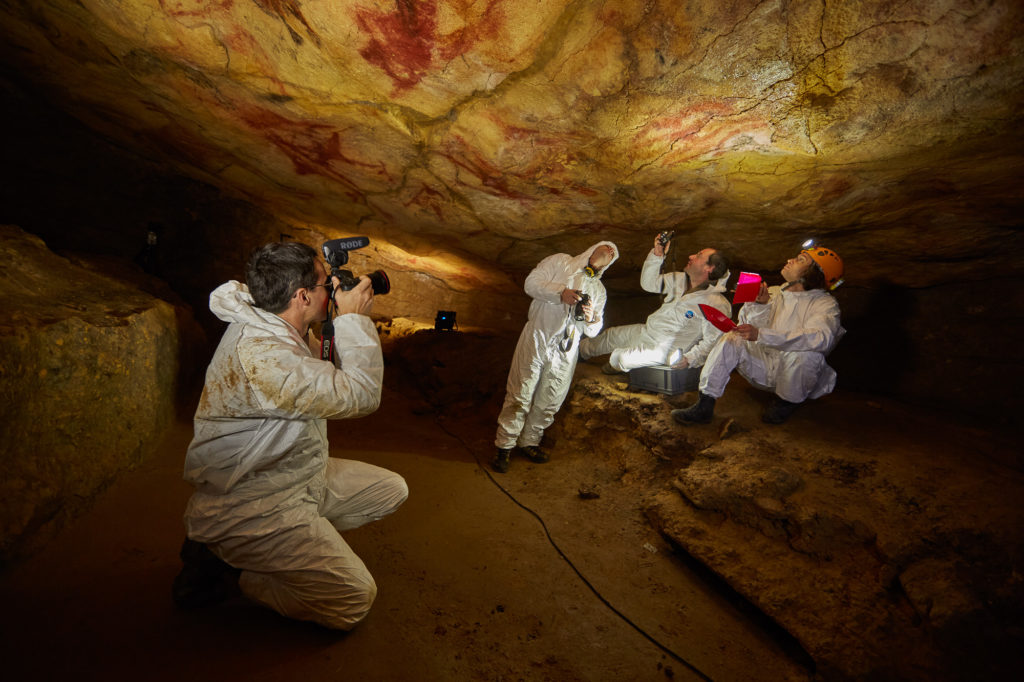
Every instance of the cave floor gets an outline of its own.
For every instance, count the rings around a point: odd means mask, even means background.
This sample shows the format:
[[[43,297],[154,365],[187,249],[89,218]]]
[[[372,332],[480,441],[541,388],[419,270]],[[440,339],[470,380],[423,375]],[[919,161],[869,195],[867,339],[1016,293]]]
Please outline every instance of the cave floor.
[[[410,498],[395,515],[345,535],[378,580],[379,594],[370,616],[351,633],[337,633],[280,617],[241,598],[199,611],[176,610],[168,596],[183,533],[181,514],[191,490],[180,478],[182,456],[192,434],[189,419],[175,424],[156,453],[137,470],[123,475],[100,497],[92,511],[67,528],[41,552],[0,576],[0,598],[5,607],[2,650],[7,679],[68,680],[285,680],[308,679],[393,680],[692,680],[808,680],[811,676],[801,651],[761,616],[688,564],[645,521],[629,489],[605,490],[601,515],[588,515],[587,501],[576,488],[581,461],[556,458],[542,466],[517,457],[504,477],[485,470],[494,426],[490,409],[465,410],[465,418],[438,421],[402,393],[386,389],[381,409],[369,418],[331,423],[332,455],[365,460],[400,472],[409,481]],[[511,499],[524,497],[535,516]]]

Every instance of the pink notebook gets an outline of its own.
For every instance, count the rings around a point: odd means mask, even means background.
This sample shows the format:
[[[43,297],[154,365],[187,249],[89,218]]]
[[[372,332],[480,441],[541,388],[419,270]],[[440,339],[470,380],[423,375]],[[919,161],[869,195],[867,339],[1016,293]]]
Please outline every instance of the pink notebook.
[[[761,276],[755,273],[741,272],[738,279],[733,299],[733,305],[754,301],[758,294],[761,282]]]

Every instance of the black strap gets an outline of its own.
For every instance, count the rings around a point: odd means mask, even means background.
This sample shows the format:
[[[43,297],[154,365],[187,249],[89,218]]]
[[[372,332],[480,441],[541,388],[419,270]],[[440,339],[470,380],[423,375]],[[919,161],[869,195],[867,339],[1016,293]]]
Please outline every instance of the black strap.
[[[321,359],[328,361],[333,363],[334,333],[333,323],[330,318],[322,323],[321,330],[322,337],[321,346]]]

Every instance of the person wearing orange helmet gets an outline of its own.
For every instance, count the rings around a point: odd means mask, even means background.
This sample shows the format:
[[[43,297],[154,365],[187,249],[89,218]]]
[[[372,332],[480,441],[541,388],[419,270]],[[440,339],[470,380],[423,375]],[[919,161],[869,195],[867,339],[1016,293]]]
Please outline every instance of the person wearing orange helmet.
[[[711,422],[715,402],[723,393],[733,370],[737,371],[754,386],[776,394],[761,418],[767,423],[784,423],[804,400],[822,397],[834,389],[837,374],[824,360],[846,331],[841,327],[839,305],[830,292],[842,283],[843,263],[837,253],[824,247],[809,246],[787,261],[781,272],[785,282],[782,286],[769,288],[764,282],[755,301],[744,304],[739,313],[739,325],[723,337],[710,352],[700,378],[698,402],[688,408],[673,410],[672,416],[678,422],[686,425]]]

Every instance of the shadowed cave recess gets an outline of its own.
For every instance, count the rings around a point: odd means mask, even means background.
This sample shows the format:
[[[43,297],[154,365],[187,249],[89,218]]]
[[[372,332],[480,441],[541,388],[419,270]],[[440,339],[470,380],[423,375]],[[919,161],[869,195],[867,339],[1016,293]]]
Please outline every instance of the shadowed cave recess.
[[[645,519],[680,552],[796,639],[822,679],[998,679],[1021,665],[1024,462],[1018,452],[1024,299],[1024,125],[1024,5],[1013,0],[913,2],[509,2],[382,1],[197,3],[138,0],[122,3],[13,0],[0,6],[0,90],[4,99],[4,182],[0,191],[0,323],[1,561],[9,567],[34,554],[90,506],[118,475],[141,464],[175,419],[190,419],[204,369],[223,328],[207,309],[207,296],[220,282],[241,278],[248,252],[267,241],[369,236],[370,246],[350,254],[353,273],[387,270],[393,291],[374,302],[390,377],[417,396],[420,414],[495,419],[511,354],[529,302],[522,281],[540,259],[555,252],[577,254],[599,240],[615,241],[622,256],[606,274],[606,326],[641,322],[660,302],[639,288],[639,271],[656,232],[674,230],[679,261],[708,245],[727,253],[733,274],[748,270],[780,284],[779,269],[807,237],[836,250],[846,263],[845,283],[835,291],[847,333],[828,360],[840,375],[835,393],[807,406],[781,428],[759,423],[766,395],[734,380],[709,427],[681,430],[668,415],[695,398],[638,392],[581,361],[573,389],[545,442],[556,458],[579,452],[600,461],[587,485],[629,489]],[[431,331],[437,310],[457,311],[458,332]]]

